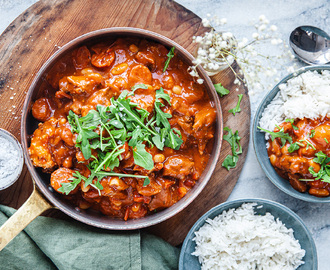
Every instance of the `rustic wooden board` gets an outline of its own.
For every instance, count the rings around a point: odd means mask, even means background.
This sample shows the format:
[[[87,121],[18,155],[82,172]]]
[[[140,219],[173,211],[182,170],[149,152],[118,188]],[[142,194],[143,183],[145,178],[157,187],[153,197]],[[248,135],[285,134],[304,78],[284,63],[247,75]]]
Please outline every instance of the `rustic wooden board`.
[[[195,46],[192,42],[192,36],[201,34],[206,30],[201,23],[201,19],[193,13],[175,2],[167,0],[110,0],[106,1],[70,0],[41,0],[21,14],[2,34],[0,38],[0,127],[12,132],[20,140],[20,120],[21,112],[26,93],[35,75],[42,65],[58,48],[74,38],[88,32],[98,29],[119,26],[126,26],[142,28],[159,33],[172,39],[191,52],[195,51]],[[247,90],[244,86],[237,87],[233,84],[234,76],[229,68],[213,78],[213,82],[220,82],[232,92],[221,100],[223,115],[224,125],[239,131],[243,148],[243,152],[236,168],[229,171],[221,167],[222,160],[231,152],[229,144],[225,141],[222,147],[220,159],[213,176],[204,190],[192,204],[182,212],[169,220],[146,230],[161,237],[173,245],[180,244],[184,239],[189,229],[199,217],[212,207],[226,200],[234,187],[241,171],[247,151],[249,139],[250,108]],[[21,177],[12,187],[0,192],[0,203],[16,208],[19,208],[32,192],[32,180],[25,166]],[[245,94],[241,104],[242,112],[234,116],[227,111],[236,105],[239,93]],[[47,215],[59,217],[65,215],[56,210],[47,213]],[[239,70],[238,66],[234,64],[234,69]]]

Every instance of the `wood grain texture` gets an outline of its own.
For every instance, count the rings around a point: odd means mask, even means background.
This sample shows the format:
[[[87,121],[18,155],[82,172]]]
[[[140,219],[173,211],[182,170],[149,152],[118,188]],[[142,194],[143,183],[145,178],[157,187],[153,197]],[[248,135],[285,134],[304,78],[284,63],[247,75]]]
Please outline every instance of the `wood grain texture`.
[[[159,33],[175,41],[192,53],[196,48],[192,41],[192,36],[202,34],[206,29],[202,26],[200,18],[190,11],[175,2],[167,0],[96,0],[92,1],[84,0],[41,0],[28,9],[12,22],[0,37],[0,127],[11,132],[20,140],[20,118],[24,100],[28,89],[35,75],[44,63],[56,50],[74,38],[91,31],[107,27],[124,26],[142,28]],[[231,151],[229,144],[225,141],[222,147],[220,159],[213,176],[205,189],[193,203],[182,212],[171,219],[146,230],[162,237],[170,243],[176,245],[181,243],[189,229],[198,218],[212,207],[226,200],[234,187],[241,171],[247,151],[249,139],[250,107],[246,87],[240,86],[236,92],[237,86],[233,84],[234,76],[229,68],[213,78],[213,82],[220,82],[232,92],[221,100],[224,120],[224,126],[228,126],[234,130],[239,130],[243,151],[237,167],[229,172],[220,166],[223,160]],[[33,188],[31,178],[25,165],[21,177],[12,187],[0,192],[0,203],[16,208],[20,207],[31,193]],[[245,94],[241,104],[242,112],[234,116],[227,111],[236,106],[238,93]],[[46,213],[50,216],[64,217],[58,210]],[[239,70],[238,66],[234,64],[234,69]]]

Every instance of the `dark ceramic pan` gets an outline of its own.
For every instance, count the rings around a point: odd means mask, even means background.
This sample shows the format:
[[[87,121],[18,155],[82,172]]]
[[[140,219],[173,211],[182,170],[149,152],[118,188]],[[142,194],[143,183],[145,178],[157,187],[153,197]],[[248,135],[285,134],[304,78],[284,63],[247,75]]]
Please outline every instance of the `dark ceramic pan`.
[[[143,38],[161,43],[168,48],[175,46],[176,51],[181,58],[189,64],[193,59],[192,55],[182,47],[171,40],[159,34],[141,29],[124,27],[126,28],[115,28],[103,29],[88,33],[73,40],[57,51],[42,67],[36,76],[29,89],[24,105],[21,126],[21,139],[26,163],[38,189],[35,189],[35,193],[40,197],[44,196],[49,203],[47,208],[54,206],[75,219],[87,224],[105,229],[122,230],[129,230],[147,227],[161,222],[173,216],[181,211],[195,199],[205,186],[210,178],[216,165],[220,152],[222,137],[222,114],[219,100],[212,83],[210,79],[202,68],[198,67],[198,72],[203,79],[209,95],[215,106],[217,114],[214,145],[210,159],[200,179],[194,188],[189,191],[181,200],[169,208],[149,216],[134,220],[125,221],[105,216],[92,210],[82,210],[71,204],[49,186],[50,178],[49,174],[45,174],[40,170],[33,166],[28,153],[29,141],[29,137],[37,127],[38,123],[32,116],[31,111],[31,107],[34,101],[38,97],[40,86],[45,80],[47,74],[58,60],[71,51],[84,44],[92,44],[107,40],[114,40],[119,37],[136,37]]]

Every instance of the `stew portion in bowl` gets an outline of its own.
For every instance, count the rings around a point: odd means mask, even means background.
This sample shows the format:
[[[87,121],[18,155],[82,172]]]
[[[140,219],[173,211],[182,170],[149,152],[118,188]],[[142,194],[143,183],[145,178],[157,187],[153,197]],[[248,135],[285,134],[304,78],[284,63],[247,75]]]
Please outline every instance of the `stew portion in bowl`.
[[[32,116],[41,122],[31,137],[29,152],[33,165],[51,174],[50,183],[53,189],[82,209],[93,208],[107,215],[124,219],[134,219],[171,206],[178,201],[196,184],[208,162],[213,145],[216,115],[216,111],[203,85],[196,83],[187,71],[188,65],[175,53],[174,49],[169,50],[160,44],[142,39],[121,38],[113,42],[106,42],[90,46],[79,47],[56,64],[48,74],[40,92],[42,93],[32,106]]]
[[[300,119],[289,119],[274,130],[274,136],[278,136],[273,141],[269,139],[268,153],[271,163],[274,167],[277,173],[282,177],[289,180],[292,187],[300,192],[307,192],[312,195],[319,197],[326,197],[330,195],[330,180],[327,171],[330,170],[330,143],[330,119],[326,117],[325,118],[313,119],[306,118]]]

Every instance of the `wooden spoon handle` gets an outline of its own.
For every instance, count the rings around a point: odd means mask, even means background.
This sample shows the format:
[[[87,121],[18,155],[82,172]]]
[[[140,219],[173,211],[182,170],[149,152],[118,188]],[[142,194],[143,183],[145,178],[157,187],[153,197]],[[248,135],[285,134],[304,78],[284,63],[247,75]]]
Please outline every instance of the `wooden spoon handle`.
[[[38,216],[46,210],[53,207],[35,187],[33,192],[25,203],[18,209],[16,213],[9,218],[0,228],[0,251],[15,237],[32,221]]]

